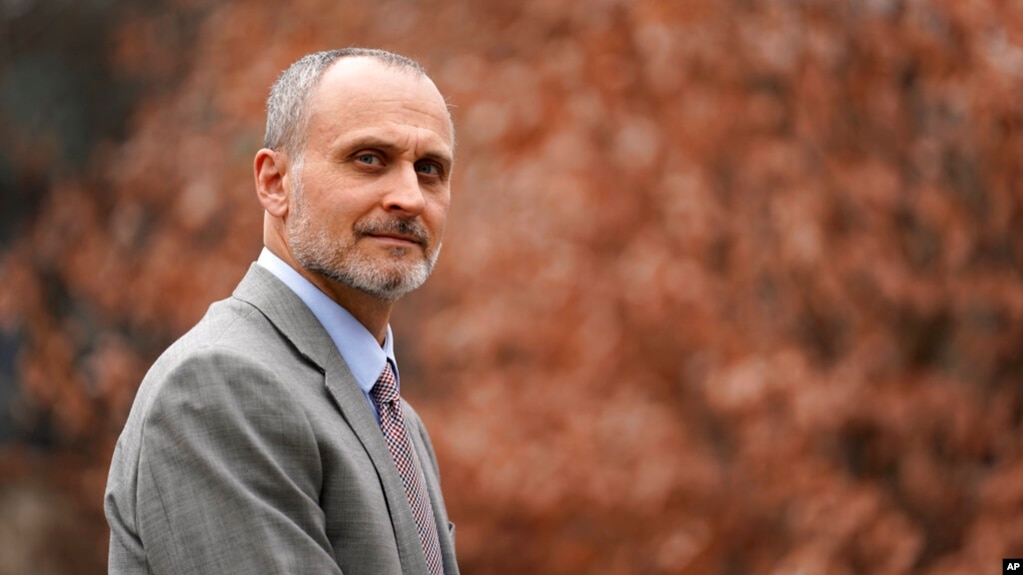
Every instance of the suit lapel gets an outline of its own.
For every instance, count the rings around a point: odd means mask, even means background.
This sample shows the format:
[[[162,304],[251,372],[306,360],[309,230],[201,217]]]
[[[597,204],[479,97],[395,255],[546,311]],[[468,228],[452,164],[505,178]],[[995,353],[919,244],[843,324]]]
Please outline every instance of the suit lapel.
[[[340,355],[338,351],[329,358],[326,373],[326,386],[338,405],[343,415],[370,455],[382,484],[389,507],[402,565],[418,567],[413,572],[428,573],[428,569],[406,494],[392,456],[386,444],[379,425],[367,403],[366,399]]]
[[[326,388],[334,400],[342,416],[359,439],[375,467],[388,504],[401,562],[410,573],[428,572],[408,500],[392,458],[375,417],[360,387],[332,340],[315,316],[294,292],[267,270],[254,263],[235,291],[233,296],[254,306],[310,361],[324,372]]]

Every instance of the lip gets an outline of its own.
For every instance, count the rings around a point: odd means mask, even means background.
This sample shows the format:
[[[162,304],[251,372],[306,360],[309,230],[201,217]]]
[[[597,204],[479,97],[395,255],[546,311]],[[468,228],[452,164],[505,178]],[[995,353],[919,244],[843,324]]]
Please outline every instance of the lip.
[[[365,236],[377,240],[396,243],[404,245],[422,245],[425,243],[415,236],[398,234],[368,234]]]

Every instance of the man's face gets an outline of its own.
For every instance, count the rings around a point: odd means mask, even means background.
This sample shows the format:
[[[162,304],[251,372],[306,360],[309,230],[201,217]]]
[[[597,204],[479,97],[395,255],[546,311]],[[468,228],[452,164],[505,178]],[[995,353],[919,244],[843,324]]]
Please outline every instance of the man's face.
[[[439,254],[450,197],[450,175],[453,159],[451,126],[445,102],[430,79],[388,67],[369,58],[348,58],[337,61],[325,74],[311,96],[305,149],[299,164],[290,171],[291,201],[286,223],[289,244],[298,263],[313,272],[386,301],[394,301],[419,286],[427,279]]]

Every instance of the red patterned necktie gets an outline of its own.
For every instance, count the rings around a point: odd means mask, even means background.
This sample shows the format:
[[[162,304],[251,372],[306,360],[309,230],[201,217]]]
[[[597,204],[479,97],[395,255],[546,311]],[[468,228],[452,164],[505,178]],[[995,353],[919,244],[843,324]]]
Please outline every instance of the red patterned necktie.
[[[381,428],[400,476],[415,519],[418,533],[431,575],[442,575],[443,571],[441,554],[436,525],[422,469],[404,423],[396,380],[389,361],[370,393],[379,411]]]

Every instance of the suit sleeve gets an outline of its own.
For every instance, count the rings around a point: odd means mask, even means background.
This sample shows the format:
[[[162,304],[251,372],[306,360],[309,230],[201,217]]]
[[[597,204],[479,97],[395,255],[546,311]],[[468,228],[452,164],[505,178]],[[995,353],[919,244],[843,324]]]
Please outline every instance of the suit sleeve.
[[[303,408],[288,394],[287,383],[279,380],[269,368],[228,349],[191,356],[169,372],[145,419],[140,449],[136,521],[153,575],[251,574],[258,575],[282,573],[341,574],[324,530],[325,522],[318,500],[323,472],[315,438]]]

